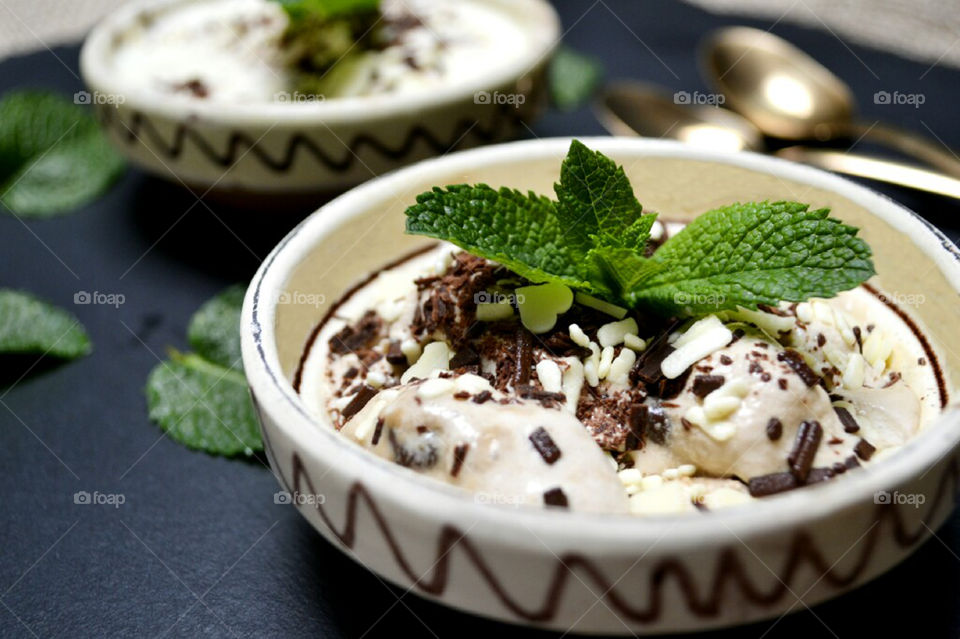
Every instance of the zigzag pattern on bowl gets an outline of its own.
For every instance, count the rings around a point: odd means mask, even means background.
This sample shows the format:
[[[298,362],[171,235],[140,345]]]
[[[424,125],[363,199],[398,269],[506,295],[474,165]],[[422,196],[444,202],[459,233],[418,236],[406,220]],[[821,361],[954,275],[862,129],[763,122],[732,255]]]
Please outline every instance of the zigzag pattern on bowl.
[[[866,572],[880,537],[884,520],[890,519],[892,537],[900,547],[907,548],[920,542],[929,529],[923,525],[913,532],[907,530],[897,504],[877,504],[876,522],[858,542],[862,550],[854,565],[845,573],[837,570],[835,564],[827,559],[807,532],[797,531],[790,542],[787,562],[777,573],[777,580],[769,590],[754,584],[734,548],[727,548],[720,553],[714,573],[715,578],[707,593],[699,593],[691,570],[677,556],[660,559],[650,574],[649,586],[638,591],[648,593],[647,605],[633,605],[590,559],[578,553],[569,553],[557,558],[556,567],[547,584],[542,605],[527,609],[508,593],[479,550],[464,531],[450,524],[443,526],[436,541],[436,556],[431,577],[417,576],[370,491],[359,481],[352,484],[347,495],[344,525],[338,530],[320,502],[315,508],[329,530],[347,548],[352,549],[356,540],[356,526],[360,505],[364,505],[373,518],[397,565],[415,588],[430,595],[439,596],[446,590],[453,549],[460,550],[504,606],[520,619],[535,622],[548,622],[556,616],[568,581],[576,568],[601,592],[610,607],[625,618],[641,623],[652,623],[661,615],[663,603],[662,592],[671,578],[676,581],[691,613],[700,617],[712,617],[719,614],[727,586],[736,587],[743,599],[762,606],[772,606],[785,596],[794,593],[791,585],[799,571],[807,564],[828,584],[838,587],[850,585]],[[292,452],[293,486],[282,476],[265,433],[265,450],[285,489],[292,494],[317,494],[312,480],[298,453]],[[921,521],[931,520],[946,499],[952,504],[958,493],[958,461],[953,457],[938,481],[936,493]]]
[[[221,167],[229,167],[246,155],[254,157],[273,172],[282,173],[289,169],[301,147],[332,172],[341,173],[350,170],[359,159],[358,155],[367,149],[394,161],[401,160],[408,156],[418,142],[425,142],[434,154],[443,154],[465,146],[472,137],[484,144],[505,139],[523,119],[525,115],[523,111],[507,104],[495,106],[495,115],[487,125],[473,118],[459,118],[448,141],[442,139],[420,124],[410,127],[400,145],[389,145],[371,134],[359,133],[346,145],[343,158],[333,157],[302,132],[295,132],[291,134],[282,153],[274,158],[262,148],[252,136],[237,130],[230,132],[225,152],[219,152],[198,130],[186,123],[177,123],[172,140],[166,141],[148,115],[138,111],[132,111],[129,125],[117,114],[118,108],[101,104],[97,110],[101,124],[106,128],[114,128],[128,144],[142,143],[172,160],[179,158],[189,140],[211,162]]]

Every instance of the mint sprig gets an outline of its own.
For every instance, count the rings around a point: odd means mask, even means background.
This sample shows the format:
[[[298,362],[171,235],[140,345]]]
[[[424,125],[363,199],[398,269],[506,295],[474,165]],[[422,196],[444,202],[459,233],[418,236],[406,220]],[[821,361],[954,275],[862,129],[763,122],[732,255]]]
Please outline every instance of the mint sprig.
[[[263,448],[258,424],[240,359],[239,323],[244,288],[238,285],[225,290],[202,306],[191,319],[188,331],[189,342],[196,352],[186,353],[172,351],[168,360],[156,366],[147,378],[146,392],[149,416],[174,440],[190,448],[224,456],[249,455]]]
[[[574,140],[561,168],[560,181],[554,186],[558,201],[505,188],[495,190],[486,185],[437,187],[417,197],[417,203],[407,209],[407,232],[449,241],[472,253],[498,262],[534,283],[558,282],[624,306],[643,308],[667,316],[694,315],[784,301],[802,301],[812,297],[830,297],[859,285],[875,273],[868,244],[856,236],[858,230],[830,217],[828,209],[810,210],[808,205],[794,202],[739,203],[706,212],[648,256],[644,256],[655,214],[644,214],[623,171],[612,160]]]

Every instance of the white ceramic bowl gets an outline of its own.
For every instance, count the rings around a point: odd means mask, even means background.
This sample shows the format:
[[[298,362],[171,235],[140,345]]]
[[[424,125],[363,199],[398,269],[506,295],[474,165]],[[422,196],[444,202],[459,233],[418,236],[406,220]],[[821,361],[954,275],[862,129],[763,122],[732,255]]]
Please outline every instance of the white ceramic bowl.
[[[209,191],[242,204],[276,203],[280,195],[292,200],[340,192],[369,178],[420,159],[511,137],[524,122],[530,123],[546,104],[545,67],[560,36],[559,18],[546,0],[486,0],[520,24],[530,43],[529,51],[511,64],[480,73],[466,81],[421,92],[308,102],[274,102],[231,104],[200,100],[184,101],[130,88],[112,70],[113,56],[125,37],[152,17],[199,0],[131,0],[93,28],[81,51],[80,67],[95,109],[111,141],[131,162],[152,173],[182,183],[201,192]],[[509,103],[483,99],[498,93],[524,96]]]
[[[297,506],[321,533],[384,578],[447,605],[511,622],[588,633],[652,633],[694,630],[759,620],[826,600],[879,575],[908,555],[952,512],[956,490],[960,413],[954,408],[888,460],[838,479],[769,498],[749,505],[695,515],[649,518],[519,509],[479,503],[466,494],[371,455],[308,414],[290,382],[306,339],[331,303],[367,273],[429,240],[403,235],[403,211],[417,193],[433,185],[479,181],[549,193],[570,140],[553,139],[501,145],[428,161],[373,181],[334,200],[292,231],[264,262],[247,292],[242,319],[244,365],[260,416],[268,455],[279,480],[290,492],[325,495],[323,504]],[[721,204],[766,198],[795,199],[832,208],[835,215],[859,227],[876,254],[877,284],[886,290],[923,295],[926,301],[912,315],[924,326],[945,370],[960,370],[960,332],[955,331],[960,285],[960,253],[940,232],[895,202],[831,174],[760,155],[712,153],[670,142],[597,137],[584,142],[623,164],[646,208],[684,219]],[[922,496],[922,506],[898,502],[898,495]]]

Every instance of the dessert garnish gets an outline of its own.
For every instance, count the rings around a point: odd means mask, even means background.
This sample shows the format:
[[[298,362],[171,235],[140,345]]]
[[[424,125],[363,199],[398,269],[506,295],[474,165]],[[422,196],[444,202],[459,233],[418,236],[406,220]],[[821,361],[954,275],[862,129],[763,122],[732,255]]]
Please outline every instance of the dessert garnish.
[[[448,241],[475,255],[495,261],[540,287],[523,287],[537,309],[520,307],[521,322],[536,334],[553,328],[549,317],[563,311],[571,291],[623,308],[640,308],[665,316],[692,316],[740,308],[756,310],[759,305],[776,306],[780,301],[801,302],[813,297],[828,298],[859,285],[875,273],[869,246],[857,236],[857,229],[829,216],[829,210],[795,202],[736,203],[706,212],[648,254],[656,214],[644,212],[623,169],[609,158],[574,139],[561,168],[560,180],[555,186],[556,199],[503,187],[497,190],[484,184],[438,187],[417,196],[417,203],[407,209],[407,232]]]

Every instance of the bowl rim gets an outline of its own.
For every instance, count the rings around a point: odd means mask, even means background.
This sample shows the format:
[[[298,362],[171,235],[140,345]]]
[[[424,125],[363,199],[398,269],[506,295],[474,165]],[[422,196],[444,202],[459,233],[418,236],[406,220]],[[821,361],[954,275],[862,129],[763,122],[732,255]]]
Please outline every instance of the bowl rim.
[[[572,138],[566,137],[513,142],[464,151],[425,161],[375,178],[324,205],[292,230],[264,260],[250,284],[244,300],[241,324],[243,360],[248,380],[261,408],[309,460],[324,459],[331,468],[343,464],[347,474],[361,474],[367,489],[426,520],[473,521],[474,534],[487,534],[513,546],[588,548],[593,554],[605,555],[656,543],[663,549],[702,547],[704,539],[738,539],[795,527],[862,504],[880,490],[890,490],[920,476],[950,454],[960,442],[960,409],[955,400],[932,425],[889,458],[839,482],[825,482],[737,507],[724,508],[696,518],[688,514],[644,517],[626,514],[583,513],[477,503],[473,495],[372,455],[312,417],[283,373],[275,346],[275,314],[278,297],[290,274],[332,228],[366,212],[372,202],[391,197],[397,186],[412,180],[422,181],[439,170],[461,172],[507,159],[512,162],[563,157]],[[681,159],[731,165],[808,184],[838,194],[863,207],[907,236],[930,256],[951,285],[960,292],[960,250],[932,224],[886,196],[828,172],[756,153],[709,151],[671,141],[612,137],[584,137],[579,140],[623,163],[631,156]],[[534,535],[505,535],[511,529],[524,530]]]
[[[548,61],[561,39],[560,17],[547,0],[496,0],[526,17],[525,21],[515,20],[528,35],[531,49],[512,63],[478,75],[466,82],[444,83],[435,88],[403,94],[387,94],[306,102],[280,102],[272,101],[245,103],[176,99],[158,92],[130,90],[110,70],[112,39],[132,25],[144,12],[165,10],[175,5],[191,2],[208,2],[214,0],[130,0],[97,24],[84,41],[80,54],[80,72],[89,89],[125,98],[122,107],[160,115],[175,120],[195,119],[199,122],[228,124],[236,126],[276,125],[319,125],[325,127],[358,123],[373,119],[386,120],[432,107],[454,104],[471,98],[479,92],[515,82]]]

